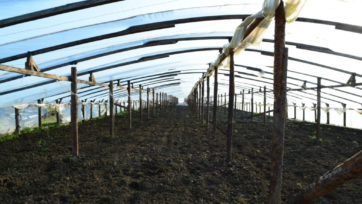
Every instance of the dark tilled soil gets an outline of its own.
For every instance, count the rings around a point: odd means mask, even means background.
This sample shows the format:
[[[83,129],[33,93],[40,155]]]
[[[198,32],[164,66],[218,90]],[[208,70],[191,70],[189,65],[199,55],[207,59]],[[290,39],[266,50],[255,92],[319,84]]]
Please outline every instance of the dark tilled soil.
[[[138,119],[138,113],[134,113],[135,122],[132,129],[128,132],[126,118],[117,117],[116,139],[109,138],[108,119],[91,120],[80,124],[79,128],[80,158],[71,158],[71,143],[70,128],[66,126],[55,129],[44,130],[37,134],[25,134],[15,139],[0,143],[0,203],[153,203],[263,203],[267,200],[269,180],[269,160],[271,129],[271,123],[237,121],[234,125],[233,150],[233,161],[225,164],[225,140],[226,124],[220,122],[216,136],[207,133],[207,129],[189,111],[187,107],[178,107],[160,113],[158,117],[141,123]],[[361,149],[362,145],[362,131],[322,125],[322,142],[318,143],[314,136],[314,124],[289,121],[287,125],[285,148],[283,199],[285,200],[314,181],[320,176]],[[313,203],[362,203],[361,177],[347,183]]]

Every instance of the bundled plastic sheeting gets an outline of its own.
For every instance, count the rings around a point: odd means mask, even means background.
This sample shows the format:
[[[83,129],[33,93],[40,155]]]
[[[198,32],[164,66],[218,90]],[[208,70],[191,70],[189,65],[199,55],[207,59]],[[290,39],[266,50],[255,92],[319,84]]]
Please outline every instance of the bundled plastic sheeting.
[[[238,53],[251,45],[256,45],[260,44],[263,35],[265,31],[266,31],[275,15],[275,11],[280,3],[280,0],[265,0],[263,4],[262,10],[255,14],[246,18],[236,29],[233,37],[230,43],[225,45],[222,53],[221,53],[213,64],[213,68],[219,66],[222,62],[229,54],[231,49],[233,49],[235,54],[239,54]],[[291,22],[295,21],[300,13],[304,5],[306,0],[286,0],[285,5],[286,21]],[[245,35],[249,27],[260,18],[263,18],[253,30],[246,38]],[[227,68],[229,65],[229,58],[227,58]]]

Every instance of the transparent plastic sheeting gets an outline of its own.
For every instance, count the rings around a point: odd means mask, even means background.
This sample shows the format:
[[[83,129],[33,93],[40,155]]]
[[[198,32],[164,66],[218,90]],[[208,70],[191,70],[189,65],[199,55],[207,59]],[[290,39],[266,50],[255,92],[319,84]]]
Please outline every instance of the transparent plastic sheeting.
[[[4,40],[7,40],[0,45],[0,57],[7,57],[19,54],[24,52],[24,50],[35,50],[84,39],[88,38],[121,31],[130,28],[130,26],[134,26],[143,25],[160,22],[199,17],[208,16],[235,15],[239,15],[243,9],[242,5],[238,6],[232,5],[234,6],[213,7],[199,8],[179,10],[143,15],[115,21],[78,28],[35,37],[26,37],[21,39],[15,35],[11,36],[7,36]],[[2,28],[0,35],[4,35],[4,32]],[[20,38],[24,37],[23,33]]]
[[[99,73],[95,73],[96,80],[99,82],[117,79],[121,78],[130,77],[134,74],[141,74],[145,75],[150,74],[155,74],[158,72],[165,71],[173,67],[178,61],[179,67],[173,71],[179,70],[187,68],[182,64],[189,65],[193,58],[198,57],[200,58],[198,62],[205,65],[216,56],[215,51],[212,55],[194,54],[196,53],[184,54],[179,56],[167,58],[167,63],[163,60],[153,60],[117,68]],[[49,97],[53,95],[68,91],[70,94],[70,82],[59,81],[57,82],[16,92],[7,94],[0,102],[0,106],[6,106],[9,104],[30,103],[34,103],[37,99]],[[0,86],[0,91],[6,91],[13,88],[19,88],[42,82],[50,81],[49,79],[30,76],[5,83],[6,86]],[[121,60],[107,64],[108,65],[112,65],[120,63],[124,63],[139,59],[149,55],[144,55],[138,57]],[[53,74],[58,74],[59,72],[68,73],[71,71],[69,66],[58,70]],[[86,69],[86,70],[81,69],[81,66],[77,66],[79,74],[83,71],[89,71],[105,66],[100,66]],[[79,79],[88,80],[89,75],[79,76]],[[152,66],[160,63],[160,61],[166,65],[159,68],[156,66]],[[86,85],[78,84],[78,89]],[[170,50],[173,51],[179,51],[184,49]],[[186,60],[190,57],[190,61]]]

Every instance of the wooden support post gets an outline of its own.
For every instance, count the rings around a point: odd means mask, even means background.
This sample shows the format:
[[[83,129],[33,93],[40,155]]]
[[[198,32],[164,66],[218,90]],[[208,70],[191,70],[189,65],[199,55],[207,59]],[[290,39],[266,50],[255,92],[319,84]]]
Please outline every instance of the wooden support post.
[[[90,119],[93,119],[93,102],[95,101],[91,101],[90,106]]]
[[[150,101],[149,100],[150,88],[147,88],[147,105],[146,103],[147,109],[147,120],[149,120],[150,116]]]
[[[72,135],[72,139],[73,143],[72,148],[72,155],[75,156],[79,156],[79,152],[78,133],[78,104],[77,85],[77,69],[76,67],[72,67],[71,70],[71,80],[72,78],[71,87],[71,117]]]
[[[231,161],[232,157],[232,145],[233,125],[233,108],[235,88],[234,75],[234,54],[232,50],[230,50],[230,61],[229,88],[229,96],[228,115],[228,120],[227,139],[227,155],[226,159],[227,161]]]
[[[305,121],[305,105],[306,104],[302,103],[303,117],[303,121]]]
[[[40,106],[38,106],[38,126],[41,130],[42,126],[42,110]],[[44,100],[45,99],[39,99],[38,102],[38,104],[42,104]]]
[[[346,127],[346,115],[347,109],[346,108],[346,104],[342,103],[343,109],[343,126]]]
[[[207,85],[207,92],[206,107],[206,124],[208,129],[209,125],[209,113],[210,93],[209,81],[209,77],[208,75],[206,81],[207,79],[206,87]]]
[[[287,202],[289,204],[302,204],[309,203],[324,195],[340,186],[348,181],[358,177],[362,175],[362,150],[346,160],[342,163],[336,166],[333,170],[326,173],[322,176],[318,178],[316,182],[310,185],[305,189]]]
[[[202,79],[201,86],[202,91],[201,92],[201,122],[203,125],[204,115],[204,79]]]
[[[330,104],[326,103],[327,111],[326,115],[327,113],[327,119],[326,124],[330,124],[330,118],[329,105]]]
[[[297,117],[297,113],[295,112],[297,112],[297,108],[296,103],[293,103],[294,113],[294,119],[295,121]]]
[[[114,109],[113,111],[114,107],[114,102],[113,85],[113,81],[110,81],[109,84],[109,97],[110,113],[110,138],[114,138],[114,132],[115,120]]]
[[[155,92],[153,88],[152,91],[152,114],[154,118],[155,112]]]
[[[159,93],[156,93],[156,108],[155,106],[157,112],[158,109],[159,97]]]
[[[226,99],[227,96],[225,92],[224,95],[224,100],[225,98],[224,107],[224,111],[226,114],[227,108],[227,97]]]
[[[108,114],[108,100],[106,100],[105,103],[105,110],[106,108],[105,115],[104,114],[105,118]]]
[[[275,17],[275,28],[274,59],[274,101],[273,124],[272,146],[271,151],[271,174],[270,191],[269,204],[280,204],[281,202],[282,179],[283,165],[284,143],[286,120],[286,106],[287,92],[286,88],[287,80],[287,67],[288,51],[285,47],[285,18],[284,3],[282,0],[280,4],[276,10]]]
[[[131,129],[132,127],[132,108],[131,93],[131,85],[130,80],[127,81],[128,85],[128,89],[127,87],[128,95],[128,128]]]
[[[198,94],[199,92],[198,99],[198,104],[199,102],[198,111],[198,117],[201,121],[201,102],[202,94],[201,87],[201,83],[200,81],[198,86],[199,88]]]
[[[142,108],[143,110],[142,105],[142,87],[143,86],[139,85],[139,109],[140,121],[142,121]]]
[[[80,102],[82,102],[81,106],[82,118],[83,123],[85,120],[85,108],[83,102],[86,102],[84,101],[84,100]],[[58,118],[57,119],[58,121]]]
[[[15,108],[15,130],[16,134],[20,134],[20,128],[21,130],[20,121],[20,116],[19,109]]]
[[[264,124],[266,124],[266,86],[264,86]]]
[[[314,118],[315,120],[313,121],[317,122],[317,108],[315,103],[313,103],[314,113]]]
[[[317,113],[316,130],[316,135],[317,139],[320,139],[321,138],[320,133],[320,129],[321,113],[321,79],[319,76],[317,79]]]
[[[254,93],[253,95],[254,92],[252,87],[251,92],[251,120],[253,120],[254,110],[254,101],[253,97]]]
[[[55,110],[56,114],[56,123],[59,125],[61,123],[60,118],[60,112],[59,114],[58,109]],[[56,99],[56,104],[60,104],[62,100],[63,99]]]
[[[237,94],[234,94],[234,106],[233,110],[234,114],[233,112],[234,121],[235,120],[236,112],[237,106],[236,108],[237,100]]]
[[[217,113],[218,99],[218,69],[219,68],[215,67],[214,76],[214,96],[213,113],[213,133],[214,137],[216,133],[216,129],[217,121],[216,123]]]
[[[245,104],[244,97],[244,90],[242,90],[242,111],[244,111],[244,102]]]

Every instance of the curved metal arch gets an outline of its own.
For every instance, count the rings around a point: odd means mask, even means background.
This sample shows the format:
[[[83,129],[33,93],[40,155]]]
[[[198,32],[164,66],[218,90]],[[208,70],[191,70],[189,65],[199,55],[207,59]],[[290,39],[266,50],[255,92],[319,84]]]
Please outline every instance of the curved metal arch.
[[[117,68],[128,65],[158,59],[165,58],[171,55],[181,54],[186,53],[195,52],[206,51],[219,50],[222,48],[220,47],[212,47],[212,48],[192,49],[187,49],[180,51],[171,52],[167,52],[160,54],[152,55],[145,57],[141,58],[137,60],[121,63],[113,65],[100,68],[95,70],[85,71],[78,73],[78,76],[81,76],[90,74],[91,72],[95,73],[96,72],[104,71],[110,69]],[[33,88],[52,83],[56,82],[56,80],[48,80],[50,81],[42,82],[38,83],[24,87],[14,89],[6,91],[0,92],[0,95],[4,95],[28,89]]]

